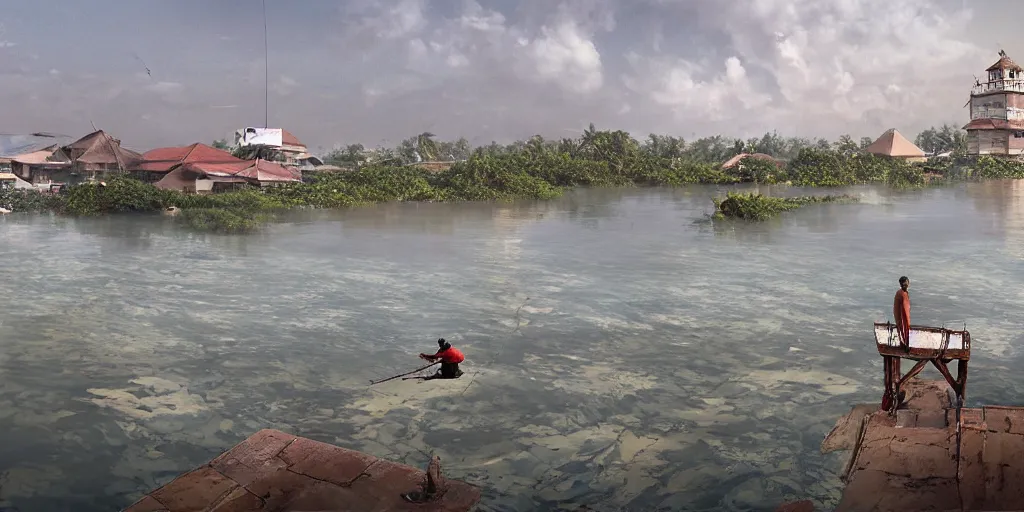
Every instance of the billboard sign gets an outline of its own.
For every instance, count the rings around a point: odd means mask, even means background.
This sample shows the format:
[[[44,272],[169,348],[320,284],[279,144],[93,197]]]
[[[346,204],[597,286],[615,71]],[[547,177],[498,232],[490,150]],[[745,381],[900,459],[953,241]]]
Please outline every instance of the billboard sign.
[[[247,127],[236,132],[235,141],[237,146],[243,146],[259,145],[273,147],[281,147],[283,142],[283,129],[260,128]]]

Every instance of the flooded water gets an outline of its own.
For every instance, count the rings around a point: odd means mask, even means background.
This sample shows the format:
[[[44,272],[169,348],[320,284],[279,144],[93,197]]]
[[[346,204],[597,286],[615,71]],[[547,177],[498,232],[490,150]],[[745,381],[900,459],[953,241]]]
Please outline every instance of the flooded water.
[[[990,183],[902,193],[859,187],[862,203],[810,206],[762,224],[717,228],[696,221],[711,209],[712,188],[577,191],[553,202],[514,204],[404,204],[300,215],[251,237],[193,234],[160,217],[61,218],[11,215],[0,218],[0,507],[26,512],[115,510],[263,428],[276,428],[422,467],[432,452],[441,456],[448,475],[483,487],[485,510],[546,510],[588,505],[595,510],[769,510],[783,500],[812,498],[828,509],[838,500],[841,456],[819,454],[821,438],[852,404],[880,399],[882,373],[871,330],[872,321],[888,319],[899,275],[912,278],[913,323],[967,325],[975,339],[968,403],[1019,403],[1023,382],[1009,371],[1022,363],[1020,313],[1024,303],[1024,187],[1018,183]],[[468,356],[459,381],[393,381],[369,388],[368,381],[421,367],[417,353],[433,351],[444,336]]]

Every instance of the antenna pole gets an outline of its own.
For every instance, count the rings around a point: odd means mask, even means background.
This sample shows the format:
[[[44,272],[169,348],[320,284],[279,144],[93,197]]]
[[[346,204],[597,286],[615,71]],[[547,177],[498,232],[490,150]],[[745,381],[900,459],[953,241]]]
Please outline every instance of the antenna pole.
[[[266,0],[263,0],[264,35],[265,45],[265,128],[269,128],[269,50],[267,24]]]

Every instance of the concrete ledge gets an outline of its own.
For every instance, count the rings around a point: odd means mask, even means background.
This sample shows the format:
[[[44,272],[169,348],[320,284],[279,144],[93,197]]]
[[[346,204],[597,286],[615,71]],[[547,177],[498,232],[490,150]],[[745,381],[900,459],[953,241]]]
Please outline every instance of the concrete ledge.
[[[468,512],[479,502],[480,490],[468,484],[448,479],[445,491],[434,501],[416,504],[405,501],[400,494],[420,490],[427,474],[416,468],[379,459],[370,455],[291,435],[275,430],[266,429],[258,432],[205,465],[182,475],[134,503],[124,512],[252,512],[409,511]]]

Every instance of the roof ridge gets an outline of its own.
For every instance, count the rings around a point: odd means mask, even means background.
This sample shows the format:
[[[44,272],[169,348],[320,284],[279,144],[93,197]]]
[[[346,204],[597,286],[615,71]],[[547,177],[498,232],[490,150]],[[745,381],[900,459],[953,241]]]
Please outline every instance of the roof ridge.
[[[197,142],[185,147],[190,147],[189,151],[187,151],[185,155],[181,158],[180,162],[185,162],[188,158],[195,150],[199,145],[201,143]]]

